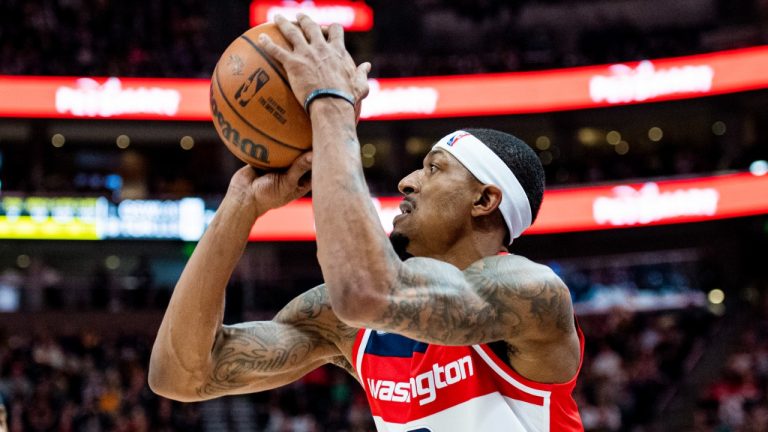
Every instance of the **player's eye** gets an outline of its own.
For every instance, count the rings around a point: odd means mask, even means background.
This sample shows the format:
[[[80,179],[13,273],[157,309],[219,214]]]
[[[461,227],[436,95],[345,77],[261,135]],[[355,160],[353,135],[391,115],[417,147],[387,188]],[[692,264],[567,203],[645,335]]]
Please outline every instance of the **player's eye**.
[[[431,164],[430,163],[429,168],[430,173],[434,173],[438,168],[435,164]]]

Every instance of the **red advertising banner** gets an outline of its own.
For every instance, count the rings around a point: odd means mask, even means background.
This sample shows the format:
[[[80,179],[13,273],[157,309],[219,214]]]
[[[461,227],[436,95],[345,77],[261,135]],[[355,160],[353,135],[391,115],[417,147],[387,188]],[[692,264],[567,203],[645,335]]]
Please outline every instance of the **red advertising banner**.
[[[596,66],[535,72],[369,80],[371,91],[362,108],[362,118],[366,120],[412,119],[532,113],[604,107],[700,97],[768,88],[768,45],[702,55],[624,64]],[[0,117],[35,118],[130,119],[206,121],[210,119],[209,100],[209,81],[202,79],[154,79],[0,76]]]
[[[706,221],[763,214],[768,214],[768,175],[758,176],[747,173],[740,173],[713,177],[582,188],[557,189],[546,192],[540,213],[535,223],[525,234],[545,234],[648,226]],[[310,199],[303,199],[277,210],[270,211],[257,221],[250,234],[250,241],[314,241],[315,233],[312,205]],[[392,218],[400,213],[399,206],[401,197],[374,198],[383,227],[388,232],[392,231]]]
[[[607,65],[533,72],[393,79],[389,80],[371,80],[371,93],[363,106],[363,119],[404,119],[537,113],[684,99],[768,88],[768,75],[761,73],[762,68],[768,67],[768,46],[759,47],[701,55],[623,64]]]
[[[209,80],[199,79],[98,78],[45,77],[0,76],[0,117],[41,118],[168,120],[211,120],[209,104]]]
[[[328,25],[334,23],[339,23],[348,31],[369,31],[373,26],[373,10],[362,1],[334,0],[307,0],[303,1],[281,0],[253,0],[250,7],[250,22],[251,26],[273,21],[276,15],[281,15],[291,20],[295,20],[298,13],[302,13],[310,17],[321,25]]]

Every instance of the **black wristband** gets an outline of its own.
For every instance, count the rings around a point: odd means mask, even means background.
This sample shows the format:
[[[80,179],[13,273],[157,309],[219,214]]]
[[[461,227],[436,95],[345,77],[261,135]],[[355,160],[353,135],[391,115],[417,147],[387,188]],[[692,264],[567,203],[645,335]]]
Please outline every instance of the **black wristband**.
[[[342,99],[350,103],[354,108],[355,103],[354,97],[350,94],[340,90],[329,88],[321,88],[313,91],[307,96],[304,102],[304,108],[307,113],[309,113],[309,106],[315,99],[325,97],[332,97]]]

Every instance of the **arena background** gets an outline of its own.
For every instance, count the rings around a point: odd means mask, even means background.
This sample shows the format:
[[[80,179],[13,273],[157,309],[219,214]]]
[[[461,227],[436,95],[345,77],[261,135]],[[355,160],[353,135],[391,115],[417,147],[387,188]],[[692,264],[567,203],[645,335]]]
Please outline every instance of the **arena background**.
[[[347,23],[347,44],[357,62],[372,61],[372,91],[359,130],[367,179],[387,224],[398,179],[415,168],[436,138],[460,127],[492,127],[519,135],[538,152],[547,173],[548,189],[540,221],[511,250],[553,267],[570,286],[587,340],[586,357],[576,395],[587,431],[767,431],[768,423],[768,145],[768,0],[521,0],[386,0],[317,2],[164,0],[0,0],[0,347],[0,389],[11,431],[373,431],[364,394],[342,370],[325,366],[292,385],[269,392],[192,404],[178,404],[151,394],[146,382],[149,349],[174,283],[239,164],[218,140],[207,113],[207,80],[220,53],[238,34],[276,9],[288,14],[297,9]],[[258,224],[228,291],[226,323],[268,318],[294,295],[320,282],[310,215],[304,201]]]

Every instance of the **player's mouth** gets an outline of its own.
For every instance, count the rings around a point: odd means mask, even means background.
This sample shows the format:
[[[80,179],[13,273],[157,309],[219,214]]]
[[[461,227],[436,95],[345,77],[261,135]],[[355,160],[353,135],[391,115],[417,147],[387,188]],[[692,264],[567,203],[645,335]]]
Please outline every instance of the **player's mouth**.
[[[400,220],[412,213],[415,208],[414,203],[406,198],[400,203],[399,208],[402,214],[396,215],[393,221],[393,224],[397,223]]]
[[[407,199],[405,199],[399,204],[399,208],[401,212],[401,215],[408,214],[409,214],[413,211],[415,207],[413,203]]]

